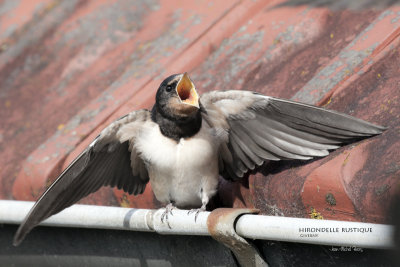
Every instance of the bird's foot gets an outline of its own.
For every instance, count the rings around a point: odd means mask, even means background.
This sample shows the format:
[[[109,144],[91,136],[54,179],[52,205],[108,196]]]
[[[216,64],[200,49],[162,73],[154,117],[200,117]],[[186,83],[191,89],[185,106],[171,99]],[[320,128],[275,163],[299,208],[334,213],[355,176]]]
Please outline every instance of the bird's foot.
[[[197,218],[199,214],[201,211],[205,211],[206,210],[206,206],[204,204],[201,208],[197,209],[193,209],[189,210],[187,214],[189,215],[193,213],[195,213],[195,223],[197,220]]]
[[[169,203],[165,208],[165,210],[161,216],[161,222],[164,223],[164,221],[165,221],[170,229],[171,229],[171,227],[169,223],[168,218],[169,214],[172,215],[173,215],[172,210],[176,208],[172,203]]]

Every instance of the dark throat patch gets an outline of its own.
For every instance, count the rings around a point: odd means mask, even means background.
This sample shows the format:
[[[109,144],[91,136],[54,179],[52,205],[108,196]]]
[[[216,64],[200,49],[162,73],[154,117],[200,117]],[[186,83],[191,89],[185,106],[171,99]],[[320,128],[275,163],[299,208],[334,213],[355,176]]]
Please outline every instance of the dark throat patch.
[[[156,107],[156,105],[152,108],[151,116],[152,120],[159,125],[161,133],[165,136],[178,141],[182,138],[188,138],[193,136],[198,133],[201,127],[202,123],[202,118],[200,110],[192,116],[185,118],[178,118],[164,116]]]

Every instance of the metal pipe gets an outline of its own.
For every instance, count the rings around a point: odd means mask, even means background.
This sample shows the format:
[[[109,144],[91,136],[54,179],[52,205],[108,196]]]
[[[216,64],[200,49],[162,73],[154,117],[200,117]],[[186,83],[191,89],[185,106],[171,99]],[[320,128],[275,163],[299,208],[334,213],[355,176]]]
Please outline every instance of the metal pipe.
[[[388,225],[342,221],[322,220],[256,215],[243,215],[237,220],[236,230],[239,235],[246,238],[316,244],[338,246],[352,246],[364,248],[374,248],[385,249],[394,247],[393,234],[395,227]],[[72,227],[127,230],[140,231],[152,231],[162,234],[195,235],[210,235],[207,226],[207,220],[210,212],[201,212],[195,222],[194,214],[188,215],[188,211],[175,209],[168,217],[169,226],[165,221],[161,223],[161,216],[166,209],[153,210],[85,205],[74,205],[68,208],[44,221],[40,225],[64,227]],[[35,202],[0,200],[0,223],[15,224],[20,224]]]

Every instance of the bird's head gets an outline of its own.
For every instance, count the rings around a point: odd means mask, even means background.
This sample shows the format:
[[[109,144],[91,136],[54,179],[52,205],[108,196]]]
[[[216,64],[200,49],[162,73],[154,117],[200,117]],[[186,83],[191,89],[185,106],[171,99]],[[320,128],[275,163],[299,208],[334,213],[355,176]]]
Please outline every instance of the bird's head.
[[[160,85],[157,92],[156,97],[156,104],[160,112],[169,117],[181,117],[179,118],[191,117],[199,111],[200,106],[199,101],[199,97],[193,83],[186,72],[183,74],[175,74],[170,76],[163,81]]]

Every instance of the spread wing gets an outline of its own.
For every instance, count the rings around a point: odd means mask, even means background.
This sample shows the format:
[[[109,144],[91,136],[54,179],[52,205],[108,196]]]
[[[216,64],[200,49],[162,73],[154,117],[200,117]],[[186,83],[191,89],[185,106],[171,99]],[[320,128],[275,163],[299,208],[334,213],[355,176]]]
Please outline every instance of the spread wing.
[[[32,208],[19,228],[14,238],[14,245],[18,245],[30,230],[42,221],[51,216],[70,206],[91,193],[97,191],[100,187],[105,186],[117,187],[131,194],[142,194],[149,179],[144,163],[137,154],[133,145],[135,137],[141,125],[150,119],[150,113],[146,110],[140,110],[129,114],[112,123],[102,131],[98,137],[70,164],[47,190],[42,195]]]
[[[256,165],[261,165],[265,160],[308,159],[315,157],[325,156],[329,154],[328,150],[338,148],[340,144],[347,143],[359,139],[381,133],[385,128],[367,122],[348,115],[314,106],[277,98],[270,97],[247,91],[215,91],[204,94],[201,99],[204,111],[203,118],[216,129],[218,134],[222,140],[219,155],[220,174],[227,179],[240,179],[249,170],[254,169]]]

